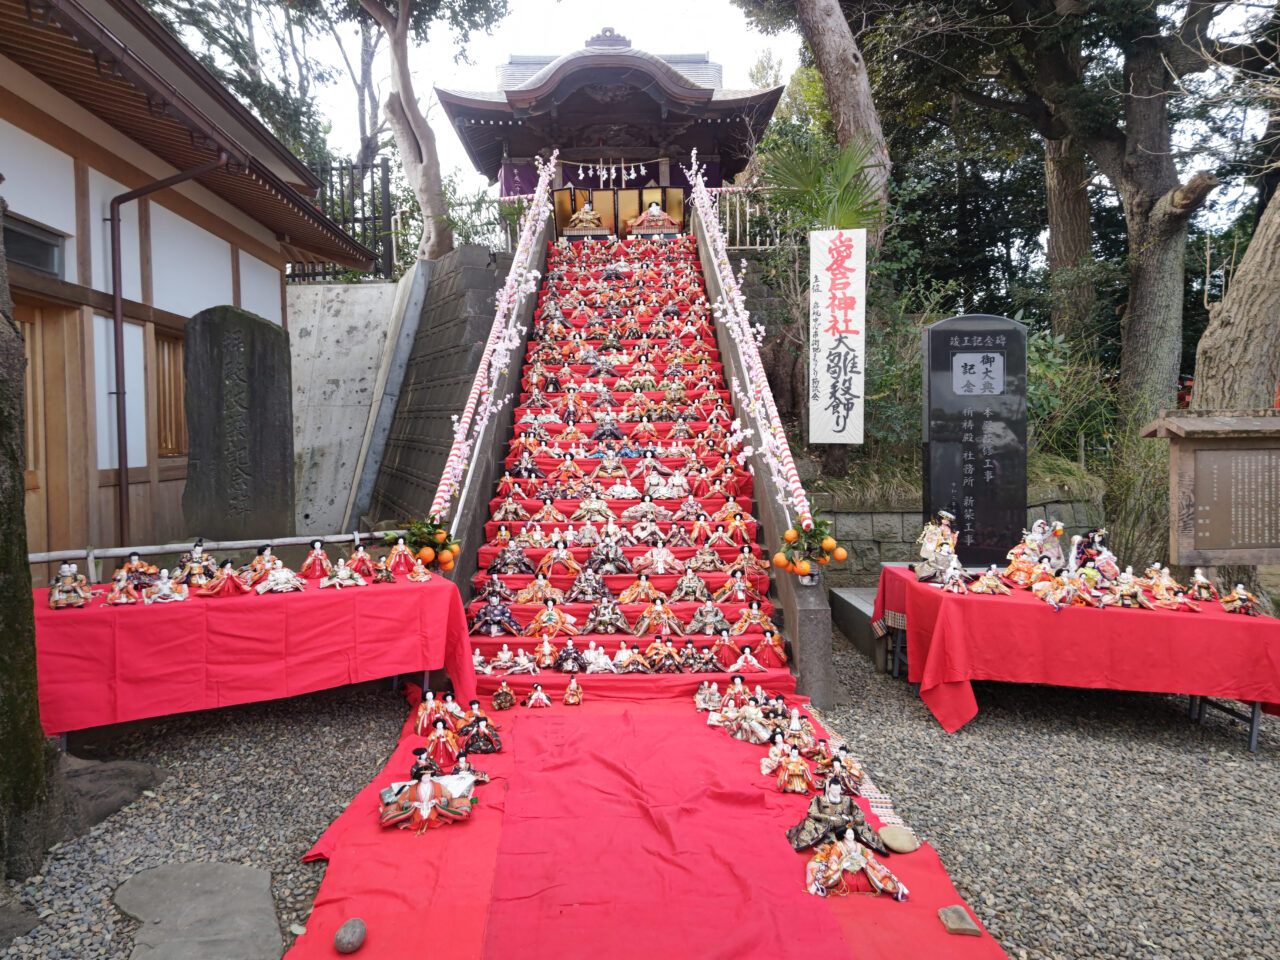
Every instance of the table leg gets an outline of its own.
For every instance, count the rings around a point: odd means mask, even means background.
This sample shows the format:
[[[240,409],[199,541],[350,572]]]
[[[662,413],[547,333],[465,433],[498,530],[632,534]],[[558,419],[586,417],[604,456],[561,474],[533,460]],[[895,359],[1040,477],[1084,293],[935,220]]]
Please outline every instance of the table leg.
[[[1262,705],[1261,701],[1254,701],[1252,707],[1249,734],[1249,744],[1248,748],[1250,752],[1256,752],[1257,750]]]
[[[1198,698],[1194,695],[1189,695],[1188,706],[1188,715],[1190,720],[1194,722],[1196,718],[1196,710]]]

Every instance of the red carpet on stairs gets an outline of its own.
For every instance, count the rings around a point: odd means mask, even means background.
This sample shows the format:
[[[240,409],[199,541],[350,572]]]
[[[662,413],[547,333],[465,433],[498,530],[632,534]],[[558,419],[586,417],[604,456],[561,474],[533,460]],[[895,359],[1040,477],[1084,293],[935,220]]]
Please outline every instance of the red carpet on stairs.
[[[555,246],[550,251],[503,478],[490,501],[485,543],[464,545],[478,551],[474,621],[492,592],[504,597],[503,629],[471,637],[481,673],[476,682],[485,709],[504,678],[520,701],[538,681],[553,700],[551,708],[489,712],[503,739],[502,753],[470,759],[493,779],[478,786],[471,819],[419,835],[378,825],[378,790],[408,777],[414,747],[426,742],[407,725],[387,767],[320,839],[307,858],[328,858],[329,866],[304,935],[288,955],[295,960],[333,956],[332,935],[350,917],[363,917],[370,932],[359,956],[591,960],[888,958],[985,958],[1005,955],[990,937],[951,937],[943,929],[936,910],[961,901],[931,847],[884,859],[911,893],[907,902],[862,895],[821,899],[806,892],[805,867],[813,852],[795,853],[784,832],[804,817],[810,797],[783,793],[759,769],[767,748],[735,740],[696,710],[691,696],[703,679],[726,686],[738,649],[725,646],[705,672],[647,672],[647,661],[631,659],[638,672],[615,672],[602,661],[626,663],[621,641],[670,659],[664,641],[682,651],[690,622],[714,614],[733,627],[732,644],[751,647],[766,671],[745,673],[747,685],[794,698],[795,684],[779,652],[764,645],[772,616],[766,555],[758,543],[751,474],[731,458],[739,444],[692,239]],[[630,629],[653,609],[623,597],[643,569],[670,606],[669,634],[583,631],[600,597],[571,596],[558,606],[551,630],[532,625],[546,598],[580,588],[578,566],[598,573]],[[549,670],[507,676],[501,646],[530,653],[545,639],[561,650],[572,632],[577,647],[604,649],[578,678],[586,699],[580,707],[562,704],[567,675]],[[722,596],[710,609],[686,595],[721,589],[739,568],[759,610],[743,594]],[[699,629],[690,637],[698,649],[719,637]],[[880,826],[867,801],[859,800],[872,826]],[[540,567],[549,584],[533,583]],[[551,555],[560,537],[568,549]]]

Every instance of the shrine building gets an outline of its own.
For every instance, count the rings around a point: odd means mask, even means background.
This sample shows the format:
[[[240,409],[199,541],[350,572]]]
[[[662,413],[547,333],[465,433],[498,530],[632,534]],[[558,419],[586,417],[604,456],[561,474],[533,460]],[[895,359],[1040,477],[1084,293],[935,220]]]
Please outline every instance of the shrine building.
[[[746,166],[785,88],[729,89],[722,87],[722,66],[703,54],[656,55],[633,48],[629,39],[606,27],[578,50],[560,56],[512,55],[497,69],[498,90],[477,92],[436,88],[437,95],[476,169],[500,185],[502,197],[530,193],[537,179],[534,159],[560,151],[553,196],[557,230],[563,233],[573,215],[589,201],[609,233],[616,233],[655,201],[670,218],[683,225],[689,186],[684,171],[695,148],[709,188],[731,182]]]

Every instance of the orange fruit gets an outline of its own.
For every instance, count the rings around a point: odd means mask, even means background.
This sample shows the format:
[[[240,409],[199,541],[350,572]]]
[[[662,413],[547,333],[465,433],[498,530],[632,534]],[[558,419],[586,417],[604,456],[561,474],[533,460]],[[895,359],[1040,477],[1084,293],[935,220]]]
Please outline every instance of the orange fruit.
[[[443,543],[448,539],[448,534],[446,530],[440,529],[433,535],[437,543]]]
[[[830,553],[835,550],[838,545],[836,540],[833,538],[828,536],[823,539],[821,544],[822,548],[825,552]]]
[[[842,547],[838,547],[832,552],[832,557],[838,562],[843,562],[848,558],[848,553],[846,549]]]
[[[434,561],[437,552],[432,548],[428,546],[423,548],[418,552],[417,557],[425,564],[429,564]]]
[[[786,567],[789,562],[785,554],[780,551],[773,556],[773,564],[780,569]]]
[[[454,563],[451,557],[450,558],[440,563],[440,570],[445,573],[452,571],[454,567]]]
[[[796,566],[796,573],[801,576],[806,576],[810,574],[811,570],[810,564],[808,560],[801,560]]]
[[[795,543],[799,538],[799,533],[794,529],[788,529],[783,536],[784,540],[788,543]]]
[[[816,564],[824,566],[829,564],[831,559],[829,556],[823,556],[816,559]]]

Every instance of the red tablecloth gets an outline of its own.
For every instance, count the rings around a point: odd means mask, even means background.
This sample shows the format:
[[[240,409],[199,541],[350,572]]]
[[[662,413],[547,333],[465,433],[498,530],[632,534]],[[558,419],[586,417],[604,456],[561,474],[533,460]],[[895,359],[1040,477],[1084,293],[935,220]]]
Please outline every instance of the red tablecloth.
[[[1180,694],[1280,703],[1280,620],[1228,614],[1208,603],[1200,613],[1071,607],[1058,611],[1022,590],[1012,596],[956,595],[917,581],[909,568],[882,568],[875,617],[890,609],[905,615],[910,681],[920,684],[921,698],[946,730],[953,733],[976,715],[977,707],[970,680],[987,680]]]
[[[46,590],[36,590],[36,631],[40,713],[45,733],[52,734],[131,720],[292,696],[338,686],[423,670],[447,669],[462,703],[474,696],[475,679],[464,611],[456,584],[437,576],[427,583],[402,582],[357,588],[322,590],[312,581],[305,592],[191,600],[166,605],[109,607],[97,600],[87,609],[49,610]]]

